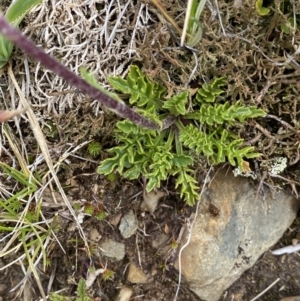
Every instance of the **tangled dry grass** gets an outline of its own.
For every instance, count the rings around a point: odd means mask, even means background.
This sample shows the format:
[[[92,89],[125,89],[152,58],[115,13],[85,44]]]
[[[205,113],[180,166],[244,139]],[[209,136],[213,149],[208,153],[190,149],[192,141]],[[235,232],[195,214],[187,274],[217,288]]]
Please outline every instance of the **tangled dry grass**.
[[[300,108],[299,102],[300,88],[300,29],[285,35],[280,29],[280,24],[287,22],[287,15],[280,10],[280,0],[275,0],[271,15],[263,17],[258,15],[252,0],[230,1],[225,0],[209,1],[201,20],[204,28],[204,34],[200,44],[196,48],[179,47],[180,39],[177,32],[167,23],[161,13],[148,2],[127,0],[46,0],[27,16],[21,27],[22,31],[72,70],[78,74],[80,67],[84,66],[96,75],[99,80],[108,90],[107,75],[126,75],[129,66],[134,63],[139,65],[148,76],[163,83],[167,87],[169,96],[186,88],[192,93],[205,82],[220,76],[226,76],[228,83],[227,91],[224,98],[233,102],[241,98],[245,104],[255,105],[264,109],[268,114],[266,118],[252,122],[244,126],[237,126],[237,130],[247,143],[255,146],[262,156],[251,164],[251,169],[256,172],[261,183],[279,188],[288,183],[297,197],[300,171],[300,126],[299,122]],[[108,149],[113,143],[112,130],[117,118],[110,113],[104,111],[97,101],[90,100],[56,76],[16,50],[12,58],[12,67],[18,83],[25,97],[29,102],[39,123],[45,134],[53,161],[69,149],[91,139],[99,140]],[[20,146],[22,155],[35,167],[42,165],[41,153],[28,126],[27,116],[23,115],[7,126]],[[18,99],[15,86],[4,70],[0,78],[1,98],[0,109],[17,109],[22,106]],[[182,0],[161,1],[171,16],[182,28],[186,3]],[[286,157],[288,162],[284,173],[280,175],[270,173],[269,168],[278,157]],[[13,166],[17,166],[17,162],[12,153],[5,135],[1,135],[2,153]],[[295,1],[291,12],[300,17],[300,1]],[[204,165],[198,171],[205,172],[209,167]],[[9,5],[8,0],[3,5]]]

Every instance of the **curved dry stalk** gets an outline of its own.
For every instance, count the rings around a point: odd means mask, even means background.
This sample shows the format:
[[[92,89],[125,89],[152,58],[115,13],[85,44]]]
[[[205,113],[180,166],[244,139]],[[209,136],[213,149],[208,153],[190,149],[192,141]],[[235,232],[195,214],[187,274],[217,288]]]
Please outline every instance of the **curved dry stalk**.
[[[182,31],[177,24],[173,18],[168,14],[166,10],[162,4],[159,0],[151,0],[151,1],[159,10],[163,15],[166,20],[173,26],[180,35],[182,34]]]

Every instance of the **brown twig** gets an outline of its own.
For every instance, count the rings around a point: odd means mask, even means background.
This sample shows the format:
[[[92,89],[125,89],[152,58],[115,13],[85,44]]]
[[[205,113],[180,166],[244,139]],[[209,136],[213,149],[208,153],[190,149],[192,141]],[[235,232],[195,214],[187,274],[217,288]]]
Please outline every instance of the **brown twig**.
[[[267,130],[261,126],[261,125],[254,121],[254,126],[260,131],[267,137],[273,140],[276,140],[276,137],[275,136],[271,136],[273,135]]]
[[[265,116],[276,120],[281,123],[281,124],[289,129],[294,133],[297,135],[299,135],[299,131],[298,131],[294,128],[288,123],[282,120],[278,117],[274,115],[268,114]]]
[[[290,183],[294,183],[295,184],[300,185],[300,182],[294,180],[288,179],[282,176],[276,174],[268,173],[270,177],[271,176],[272,177],[281,179]]]
[[[267,82],[265,86],[261,91],[258,96],[256,100],[257,103],[261,103],[261,101],[263,97],[271,86],[275,84],[276,84],[276,82],[272,82],[269,80],[267,80]]]
[[[243,145],[251,145],[255,143],[260,140],[260,139],[262,135],[261,133],[258,133],[255,137],[250,140],[243,143]]]

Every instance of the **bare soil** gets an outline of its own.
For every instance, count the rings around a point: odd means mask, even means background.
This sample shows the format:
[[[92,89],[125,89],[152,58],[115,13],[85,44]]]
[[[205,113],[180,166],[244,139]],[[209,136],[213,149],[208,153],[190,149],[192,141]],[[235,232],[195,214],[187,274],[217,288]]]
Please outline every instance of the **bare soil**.
[[[88,293],[92,300],[114,300],[120,287],[126,285],[134,289],[132,300],[174,300],[178,282],[178,271],[174,270],[173,263],[178,249],[172,247],[172,243],[177,239],[181,228],[194,209],[186,205],[169,189],[169,194],[160,203],[154,214],[143,212],[139,209],[142,198],[141,194],[142,188],[141,183],[132,183],[121,180],[110,182],[96,175],[93,171],[94,165],[78,173],[77,168],[72,178],[76,177],[76,188],[69,190],[70,199],[79,200],[84,204],[89,201],[89,205],[100,207],[108,214],[106,220],[100,221],[93,217],[87,217],[83,224],[83,228],[88,238],[92,229],[97,229],[103,238],[108,237],[125,244],[126,254],[122,261],[113,263],[108,261],[101,254],[98,243],[90,241],[89,247],[94,250],[90,258],[77,232],[70,228],[70,222],[61,217],[61,230],[56,234],[66,253],[56,244],[50,246],[49,255],[52,263],[45,273],[41,272],[42,283],[46,292],[51,276],[55,275],[51,290],[55,292],[63,289],[63,295],[74,296],[79,279],[86,277],[88,268],[92,266],[96,268],[106,267],[114,273],[114,278],[105,281],[103,275],[99,276]],[[300,294],[300,257],[298,253],[285,255],[278,257],[266,252],[260,260],[226,291],[220,300],[251,300],[277,279],[281,278],[279,282],[258,300],[280,300],[280,298]],[[19,290],[15,292],[9,292],[23,277],[23,273],[16,263],[12,268],[5,270],[1,276],[0,283],[5,286],[5,290],[1,292],[2,301],[25,300],[18,296]],[[139,221],[139,229],[135,235],[128,239],[122,238],[117,226],[113,226],[115,218],[131,209],[135,211]],[[130,261],[140,265],[146,273],[149,280],[147,284],[132,284],[126,280],[126,270]],[[298,218],[274,248],[290,245],[293,238],[299,237],[300,222]],[[201,300],[189,290],[183,279],[177,300]],[[160,233],[170,233],[170,239],[158,249],[153,248],[152,243]],[[27,294],[32,297],[26,300],[37,300],[39,293],[32,276],[31,286],[26,286]],[[13,259],[9,256],[1,261],[2,266]],[[100,199],[95,197],[99,191],[103,191]],[[61,173],[59,174],[63,179],[67,174]],[[46,214],[54,209],[45,209]],[[65,211],[61,208],[58,212]]]
[[[289,17],[280,11],[280,1],[275,0],[270,16],[262,17],[257,14],[252,0],[245,0],[240,7],[237,1],[218,1],[220,13],[228,36],[224,37],[215,6],[206,9],[202,17],[204,34],[200,44],[195,51],[178,46],[178,36],[154,6],[144,6],[143,2],[131,1],[125,9],[126,1],[120,0],[110,6],[106,1],[49,0],[27,17],[21,25],[21,30],[76,72],[82,64],[97,75],[100,82],[107,84],[107,75],[125,75],[130,64],[137,63],[152,78],[166,85],[170,95],[187,88],[192,91],[213,78],[223,76],[228,77],[228,86],[225,97],[234,101],[240,99],[246,104],[259,106],[278,119],[270,117],[238,127],[237,132],[263,155],[256,160],[250,160],[251,167],[258,174],[260,182],[285,187],[298,197],[299,175],[299,112],[300,78],[299,53],[292,62],[285,62],[296,50],[300,42],[299,29],[292,35],[283,34],[279,25]],[[44,133],[54,164],[70,148],[90,140],[99,141],[104,149],[96,159],[89,155],[86,145],[60,164],[57,173],[72,205],[79,204],[81,209],[91,205],[97,212],[106,212],[106,218],[100,222],[95,216],[85,217],[82,226],[88,239],[92,229],[96,229],[101,235],[125,244],[126,255],[122,261],[113,263],[106,260],[101,254],[98,243],[89,240],[89,246],[93,253],[89,254],[63,203],[55,204],[51,196],[42,205],[43,214],[50,218],[57,214],[58,229],[56,235],[64,250],[54,240],[49,245],[48,254],[51,264],[45,272],[39,266],[39,274],[45,292],[60,292],[63,296],[75,297],[78,279],[85,278],[89,267],[104,268],[114,272],[114,277],[106,281],[101,274],[88,292],[91,300],[114,300],[121,286],[126,285],[133,288],[132,300],[174,300],[178,282],[178,273],[172,266],[178,249],[175,243],[186,220],[196,209],[183,203],[176,192],[172,178],[161,188],[168,193],[161,201],[153,215],[140,211],[143,189],[143,182],[131,182],[117,176],[111,181],[96,173],[98,163],[109,155],[106,151],[117,143],[112,133],[117,117],[105,111],[97,102],[90,100],[24,55],[19,50],[15,50],[11,62],[16,77],[26,96],[30,100]],[[251,300],[278,278],[281,280],[259,299],[269,301],[300,294],[300,255],[296,253],[277,257],[266,252],[260,260],[226,291],[220,300]],[[23,291],[19,287],[10,292],[25,276],[20,264],[16,262],[6,270],[0,270],[0,301],[25,300],[40,300],[40,295],[33,275]],[[30,160],[35,161],[40,151],[24,116],[18,122],[13,121],[6,123],[17,142],[25,147]],[[139,222],[139,228],[135,236],[123,240],[115,220],[130,210],[134,210]],[[18,107],[10,101],[19,102],[5,68],[0,78],[0,87],[4,96],[0,103],[0,109]],[[266,173],[268,162],[276,156],[286,156],[290,163],[280,179],[271,177]],[[127,281],[127,267],[129,262],[135,262],[143,268],[149,279],[147,284],[132,284]],[[164,6],[172,17],[182,26],[186,1],[177,0],[173,1],[161,0]],[[290,245],[293,239],[300,239],[300,222],[298,218],[274,248]],[[201,300],[190,291],[183,279],[177,300]],[[167,233],[171,238],[157,250],[151,244],[160,233]],[[1,152],[1,162],[18,165],[6,152]],[[14,190],[18,186],[1,174],[1,183]],[[207,166],[196,166],[197,176],[201,177],[207,171]],[[14,256],[0,258],[0,266],[13,262]],[[46,163],[41,163],[37,171],[43,175],[47,170]],[[1,132],[2,147],[9,150],[9,144]],[[5,246],[4,234],[0,233],[0,248]],[[124,9],[124,16],[120,23],[117,18]],[[299,3],[295,3],[297,17],[300,12]]]

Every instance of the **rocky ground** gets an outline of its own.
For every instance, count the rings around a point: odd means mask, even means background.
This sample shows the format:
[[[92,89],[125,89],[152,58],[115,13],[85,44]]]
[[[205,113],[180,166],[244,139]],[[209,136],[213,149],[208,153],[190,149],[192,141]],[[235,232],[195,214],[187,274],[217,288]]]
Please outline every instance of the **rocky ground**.
[[[179,249],[179,242],[183,239],[181,231],[195,210],[185,205],[174,193],[170,192],[160,200],[153,214],[141,210],[140,206],[143,201],[141,184],[121,181],[110,182],[83,169],[81,174],[76,174],[76,188],[67,194],[71,202],[79,202],[84,206],[87,202],[102,209],[107,213],[107,218],[102,222],[93,217],[85,216],[83,227],[93,253],[90,259],[73,223],[65,218],[66,211],[62,204],[58,211],[60,227],[57,237],[63,246],[64,252],[55,242],[49,247],[49,255],[52,263],[45,273],[41,272],[40,276],[46,290],[52,276],[54,277],[51,287],[52,292],[60,291],[63,295],[74,296],[78,279],[87,277],[87,269],[92,266],[97,270],[104,269],[93,282],[88,292],[92,300],[129,300],[126,295],[131,296],[131,300],[175,300],[178,282],[178,272],[175,268]],[[254,266],[242,274],[240,278],[224,291],[220,300],[251,300],[264,290],[278,278],[281,280],[259,299],[262,300],[281,300],[281,298],[300,294],[299,278],[299,270],[300,259],[297,253],[274,256],[268,251],[260,256]],[[23,279],[23,273],[17,264],[2,272],[0,289],[2,300],[36,300],[39,293],[33,279],[25,286],[22,298],[16,294],[21,291],[8,292]],[[217,278],[226,270],[226,265],[210,261],[219,257],[222,263],[231,251],[229,247],[218,254],[210,254],[204,250],[198,253],[204,257],[202,270],[206,280]],[[275,213],[276,219],[270,214],[265,216],[269,223],[256,223],[253,230],[261,232],[267,241],[261,243],[269,245],[274,228],[285,228],[281,224],[286,218],[281,219]],[[272,250],[291,244],[293,239],[299,238],[299,221],[297,218]],[[202,300],[192,292],[183,277],[180,287],[177,300]],[[207,198],[203,197],[204,202],[203,207],[204,216],[201,220],[202,224],[208,221],[211,232],[218,217],[207,205]],[[191,265],[196,269],[195,254],[191,257],[187,254],[182,255],[182,268],[184,275]],[[13,259],[10,257],[1,259],[1,265],[7,264]],[[254,263],[257,259],[249,259],[253,261],[241,263],[245,270],[248,264]],[[223,194],[219,200],[214,199],[217,206],[225,199]],[[95,196],[102,192],[103,196],[96,201]],[[229,243],[234,245],[234,235],[238,235],[236,231]],[[48,202],[46,211],[53,211]],[[220,215],[224,214],[223,208],[219,207]],[[241,255],[232,259],[238,262]],[[256,250],[254,257],[262,251]],[[280,204],[284,203],[286,199],[281,199]],[[256,247],[261,245],[254,241]],[[255,190],[257,186],[250,184]],[[198,245],[199,252],[202,247]]]
[[[81,278],[86,281],[88,297],[92,300],[199,300],[200,288],[219,285],[219,279],[230,278],[226,285],[219,286],[223,291],[218,300],[252,300],[276,280],[281,279],[258,300],[275,300],[300,295],[300,258],[298,252],[276,256],[269,251],[299,242],[298,196],[299,174],[299,110],[300,74],[298,46],[300,42],[299,29],[288,34],[281,30],[281,26],[293,12],[299,17],[300,12],[299,3],[285,2],[290,12],[282,10],[281,1],[272,2],[270,14],[263,17],[258,15],[253,1],[218,1],[218,9],[214,3],[208,3],[201,20],[204,27],[204,35],[195,52],[178,46],[179,37],[155,6],[137,1],[104,1],[50,0],[44,2],[25,18],[20,30],[77,73],[82,65],[93,71],[107,88],[107,75],[125,75],[131,63],[139,64],[148,76],[166,85],[169,96],[185,88],[194,89],[217,76],[226,76],[228,80],[226,98],[261,107],[269,114],[266,118],[252,121],[242,127],[237,127],[237,132],[261,153],[261,157],[250,161],[250,167],[257,178],[232,178],[231,167],[224,165],[228,173],[212,183],[220,167],[210,170],[209,164],[195,166],[197,180],[204,185],[203,200],[199,206],[190,207],[179,197],[171,177],[155,195],[145,195],[143,181],[129,181],[118,176],[107,178],[96,173],[97,165],[108,156],[107,150],[116,144],[113,133],[116,116],[107,112],[95,101],[89,99],[19,51],[14,51],[11,62],[12,70],[25,98],[29,100],[45,137],[59,180],[78,218],[82,219],[82,235],[51,178],[47,176],[48,167],[40,157],[41,151],[32,133],[26,114],[1,126],[1,161],[18,169],[22,162],[13,146],[17,145],[24,162],[33,169],[43,188],[42,196],[33,196],[42,199],[41,210],[45,218],[55,222],[54,235],[47,245],[47,268],[37,264],[38,277],[45,293],[56,292],[65,297],[59,300],[75,299],[78,283]],[[13,261],[25,252],[21,249],[8,255],[4,251],[9,237],[0,232],[0,265],[7,268],[0,270],[0,300],[41,300],[40,289],[33,274],[24,278],[28,264],[27,259]],[[1,97],[0,108],[18,108],[19,98],[15,84],[5,67],[0,76]],[[198,241],[209,241],[208,248],[201,249],[200,258],[180,251],[188,238],[187,232],[197,211],[201,219],[193,234],[200,234]],[[185,1],[161,1],[168,12],[181,27],[184,19]],[[0,186],[2,199],[21,190],[24,186],[2,173]],[[270,168],[279,157],[287,158],[287,168],[278,175],[270,175]],[[200,259],[203,266],[204,283],[196,283],[193,274],[189,283],[189,269],[196,272]],[[88,142],[93,140],[102,144],[102,152],[94,158],[88,151]],[[193,246],[193,238],[189,247],[197,251],[204,245]],[[182,258],[181,267],[182,274],[178,272],[178,258]],[[250,248],[246,243],[247,237],[253,240]],[[215,296],[205,298],[210,301],[217,300]],[[3,1],[4,9],[10,1]],[[209,173],[209,182],[204,180]]]

